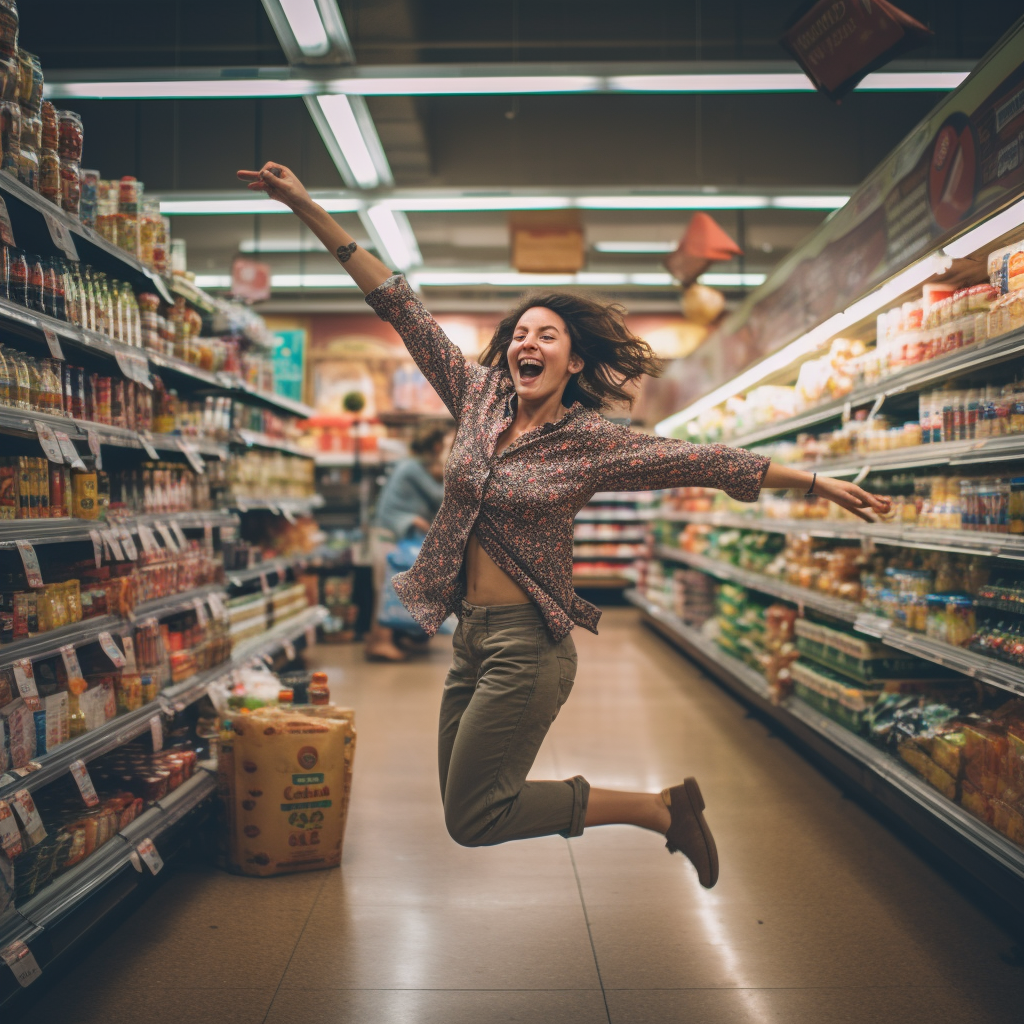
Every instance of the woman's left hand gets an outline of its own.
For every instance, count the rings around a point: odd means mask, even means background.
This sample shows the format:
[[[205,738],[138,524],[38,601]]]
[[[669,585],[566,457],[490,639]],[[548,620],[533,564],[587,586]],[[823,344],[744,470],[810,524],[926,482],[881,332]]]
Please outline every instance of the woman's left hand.
[[[876,522],[869,513],[874,512],[877,516],[886,515],[891,511],[892,505],[890,498],[873,494],[850,482],[818,475],[814,483],[813,494],[831,501],[867,522]]]

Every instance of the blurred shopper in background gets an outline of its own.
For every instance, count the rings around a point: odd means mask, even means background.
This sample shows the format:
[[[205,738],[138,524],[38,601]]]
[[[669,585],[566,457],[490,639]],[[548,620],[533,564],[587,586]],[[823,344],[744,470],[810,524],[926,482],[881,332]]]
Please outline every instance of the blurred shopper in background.
[[[366,639],[365,654],[371,660],[403,661],[408,656],[397,643],[394,629],[380,624],[381,602],[388,576],[387,558],[399,541],[425,535],[442,503],[444,463],[450,446],[451,434],[449,430],[436,426],[421,429],[410,443],[411,457],[401,460],[394,466],[379,496],[372,537],[374,594],[375,607],[373,625]]]

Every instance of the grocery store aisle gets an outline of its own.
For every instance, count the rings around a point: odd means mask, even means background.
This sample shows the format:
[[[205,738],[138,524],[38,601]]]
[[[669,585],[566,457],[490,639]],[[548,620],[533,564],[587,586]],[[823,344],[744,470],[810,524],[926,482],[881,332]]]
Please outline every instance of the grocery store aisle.
[[[633,610],[607,611],[600,638],[576,630],[581,666],[574,692],[553,730],[535,774],[562,778],[581,771],[596,785],[655,789],[693,773],[700,778],[722,857],[721,883],[706,893],[682,858],[669,856],[656,835],[620,827],[596,829],[570,842],[555,837],[488,849],[461,849],[445,833],[435,777],[435,712],[449,644],[437,640],[429,657],[408,666],[366,666],[357,647],[317,649],[333,676],[335,701],[356,706],[359,735],[353,803],[342,870],[262,880],[231,877],[211,869],[181,871],[35,1008],[28,1021],[279,1024],[331,1022],[445,1024],[601,1024],[763,1024],[767,1022],[1009,1022],[1019,1020],[1024,960],[1010,939],[865,812],[639,622]]]

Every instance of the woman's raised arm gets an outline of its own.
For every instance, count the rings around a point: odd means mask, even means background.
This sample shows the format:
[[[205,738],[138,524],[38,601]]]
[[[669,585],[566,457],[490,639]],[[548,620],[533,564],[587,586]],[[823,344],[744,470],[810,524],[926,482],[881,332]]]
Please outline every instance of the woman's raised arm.
[[[321,207],[311,198],[303,185],[290,169],[278,163],[268,162],[259,171],[239,170],[236,177],[247,183],[250,190],[266,193],[270,198],[280,201],[295,213],[321,241],[330,253],[336,257],[365,295],[372,291],[393,275],[393,271],[373,255],[357,245],[348,233]]]

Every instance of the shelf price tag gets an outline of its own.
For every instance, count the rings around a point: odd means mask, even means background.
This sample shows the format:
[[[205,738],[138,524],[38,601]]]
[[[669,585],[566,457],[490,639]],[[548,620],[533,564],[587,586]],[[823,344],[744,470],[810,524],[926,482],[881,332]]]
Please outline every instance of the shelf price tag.
[[[22,988],[26,988],[41,976],[42,972],[33,954],[27,945],[21,941],[16,941],[0,950],[0,956],[11,970],[19,984]]]
[[[139,440],[150,459],[154,460],[158,459],[158,454],[156,449],[153,444],[152,436],[149,431],[139,431],[138,436]]]
[[[16,247],[16,244],[8,210],[5,201],[0,196],[0,238],[7,246]]]
[[[128,560],[135,561],[138,557],[138,552],[136,546],[129,530],[124,525],[119,525],[115,528],[120,540],[124,551]]]
[[[167,525],[160,521],[155,521],[154,526],[161,537],[167,550],[173,553],[178,553],[179,549],[178,545]]]
[[[133,674],[137,672],[137,664],[133,638],[130,636],[123,636],[122,641],[124,648],[125,667],[128,673]]]
[[[158,550],[158,546],[154,535],[148,526],[140,522],[137,526],[138,536],[144,552],[148,554],[155,554]]]
[[[197,623],[200,628],[205,628],[209,618],[205,607],[202,598],[195,597],[192,602],[197,618]]]
[[[126,663],[125,657],[121,650],[113,639],[111,632],[104,631],[99,634],[98,638],[101,648],[116,668],[123,668]]]
[[[88,442],[88,446],[95,459],[95,465],[97,470],[102,470],[103,466],[102,461],[102,453],[100,441],[97,433],[94,429],[88,428],[86,430]]]
[[[293,643],[290,639],[284,640],[282,645],[286,658],[289,662],[294,661],[296,657],[296,650]]]
[[[172,521],[170,524],[170,528],[176,539],[181,550],[183,551],[188,548],[188,541],[183,531],[176,521]]]
[[[44,586],[37,554],[30,541],[23,539],[19,539],[15,542],[22,560],[28,584],[31,588],[40,588]]]
[[[267,572],[263,571],[259,575],[262,592],[266,595],[270,595],[271,589],[268,578]]]
[[[186,457],[195,472],[199,474],[204,474],[206,470],[205,463],[201,455],[190,441],[185,438],[178,438],[177,441],[179,449]]]
[[[35,427],[40,444],[48,460],[60,465],[64,465],[64,457],[58,441],[51,428],[46,424],[35,420]]]
[[[43,327],[43,333],[52,357],[59,360],[63,361],[64,357],[58,336],[55,331],[48,327]]]
[[[45,211],[43,213],[53,243],[59,249],[70,259],[74,261],[79,261],[79,255],[73,237],[69,228],[64,222],[52,213]]]
[[[164,741],[162,719],[162,714],[156,714],[150,720],[150,729],[153,748],[154,753],[162,750]]]
[[[118,539],[113,530],[109,529],[101,530],[101,535],[109,547],[114,558],[119,561],[126,560]]]
[[[316,626],[310,625],[305,628],[305,639],[307,647],[311,647],[315,645],[317,636]]]
[[[95,807],[99,802],[99,798],[84,761],[79,759],[70,764],[69,769],[82,797],[83,801],[87,807]]]
[[[0,800],[0,850],[10,858],[15,858],[22,853],[23,847],[19,828],[9,805],[4,801]]]
[[[213,546],[213,524],[207,521],[203,525],[203,532],[204,530],[203,541],[204,547],[208,550],[212,550]]]
[[[27,789],[22,789],[15,792],[11,801],[12,806],[26,833],[30,836],[41,832],[41,837],[35,842],[40,842],[47,834],[41,818],[31,795]]]
[[[217,592],[212,592],[206,596],[211,611],[215,618],[223,620],[226,616],[226,611],[221,594]]]
[[[293,511],[287,507],[282,507],[281,510],[283,516],[287,522],[294,525],[297,521]]]
[[[74,646],[70,644],[61,646],[60,651],[65,667],[70,693],[81,694],[86,688],[86,684]]]
[[[61,452],[66,462],[74,469],[83,470],[86,468],[74,444],[70,439],[66,432],[57,429],[54,434],[59,446]]]
[[[137,853],[153,875],[158,874],[163,867],[164,863],[157,850],[153,842],[150,838],[146,838],[136,846]]]
[[[34,672],[31,660],[24,658],[14,663],[13,668],[18,691],[24,701],[27,708],[32,711],[37,711],[41,709],[41,704],[34,676]]]

